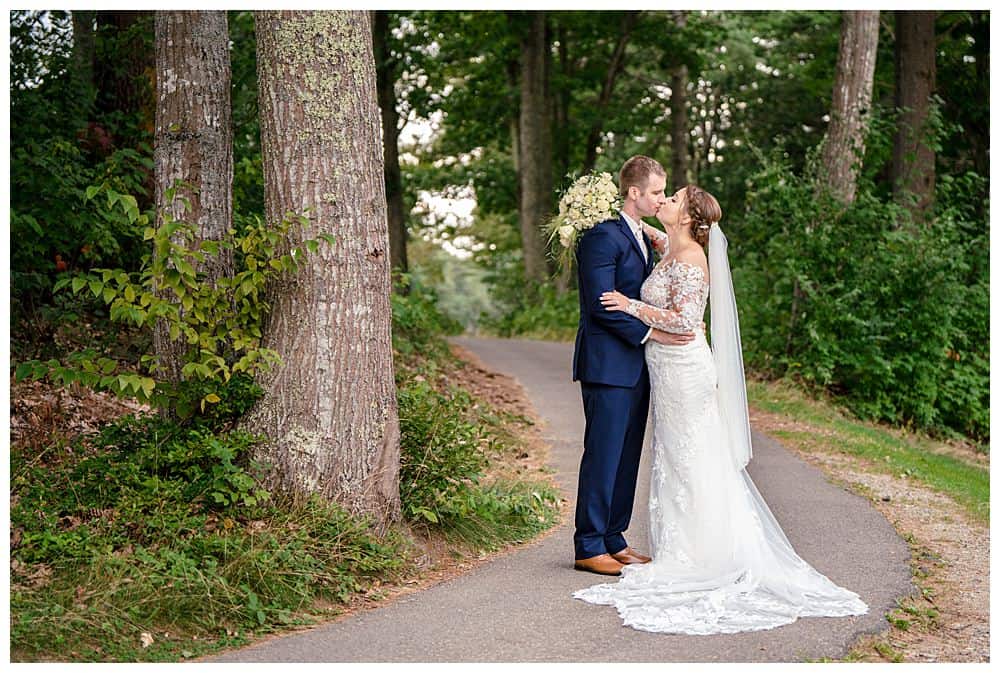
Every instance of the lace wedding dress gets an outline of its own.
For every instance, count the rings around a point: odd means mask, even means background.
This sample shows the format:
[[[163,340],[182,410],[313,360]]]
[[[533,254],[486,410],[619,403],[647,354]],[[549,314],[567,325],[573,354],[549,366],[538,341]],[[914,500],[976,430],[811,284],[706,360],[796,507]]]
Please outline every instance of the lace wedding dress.
[[[684,634],[712,634],[771,629],[805,616],[840,616],[866,614],[868,608],[855,593],[837,586],[797,556],[744,468],[745,460],[737,460],[727,446],[730,437],[720,412],[715,360],[700,326],[709,296],[709,281],[702,268],[674,260],[659,263],[641,288],[642,302],[634,302],[628,311],[654,327],[677,333],[695,332],[696,340],[680,347],[647,342],[645,353],[650,374],[653,424],[653,459],[649,500],[649,514],[652,563],[626,566],[619,582],[596,585],[573,594],[577,598],[590,603],[615,606],[626,625],[644,631]]]

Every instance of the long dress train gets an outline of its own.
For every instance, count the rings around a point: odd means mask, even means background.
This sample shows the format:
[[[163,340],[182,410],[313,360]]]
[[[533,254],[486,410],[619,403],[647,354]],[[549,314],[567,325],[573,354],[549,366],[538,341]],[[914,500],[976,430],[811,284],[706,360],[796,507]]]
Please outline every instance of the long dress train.
[[[720,412],[716,382],[716,364],[700,325],[709,294],[708,280],[700,267],[673,260],[659,263],[643,286],[640,317],[650,325],[673,332],[696,332],[696,339],[687,345],[674,346],[648,342],[645,350],[650,376],[653,423],[653,458],[649,502],[652,563],[626,566],[619,582],[599,584],[573,593],[574,597],[591,603],[615,606],[626,625],[644,631],[685,634],[712,634],[771,629],[807,616],[841,616],[866,614],[869,608],[855,593],[834,584],[796,554],[742,465],[727,447],[728,433]]]

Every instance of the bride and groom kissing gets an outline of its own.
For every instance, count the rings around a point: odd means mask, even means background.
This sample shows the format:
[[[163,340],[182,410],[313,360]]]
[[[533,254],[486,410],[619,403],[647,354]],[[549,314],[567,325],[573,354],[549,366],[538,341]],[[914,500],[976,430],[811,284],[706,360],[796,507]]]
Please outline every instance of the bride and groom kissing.
[[[643,155],[628,158],[619,172],[620,214],[584,230],[577,247],[580,317],[573,362],[573,381],[580,381],[586,422],[575,518],[575,569],[622,578],[575,592],[574,598],[616,607],[626,626],[653,632],[697,634],[729,633],[773,628],[806,616],[840,616],[866,614],[868,607],[855,593],[839,587],[806,563],[794,551],[744,468],[752,455],[738,323],[725,237],[719,227],[722,211],[714,196],[692,184],[666,195],[666,172],[658,162]],[[653,410],[652,464],[649,497],[650,558],[630,547],[623,536],[630,522],[647,417]],[[711,349],[702,319],[711,300]],[[667,233],[643,223],[642,218],[655,216]]]

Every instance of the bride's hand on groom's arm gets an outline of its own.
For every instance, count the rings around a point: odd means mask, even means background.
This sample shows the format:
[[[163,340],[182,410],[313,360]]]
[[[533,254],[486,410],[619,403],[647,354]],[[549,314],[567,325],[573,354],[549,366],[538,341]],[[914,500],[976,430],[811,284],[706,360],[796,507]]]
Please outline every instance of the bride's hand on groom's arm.
[[[617,291],[604,292],[600,297],[600,301],[605,308],[610,311],[626,311],[629,301],[628,297]]]

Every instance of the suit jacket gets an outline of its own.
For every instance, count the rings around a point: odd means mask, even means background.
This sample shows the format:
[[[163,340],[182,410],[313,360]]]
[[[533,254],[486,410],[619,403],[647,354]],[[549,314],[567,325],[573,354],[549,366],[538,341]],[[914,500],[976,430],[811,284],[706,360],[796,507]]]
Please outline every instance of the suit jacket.
[[[582,233],[577,250],[580,311],[580,320],[574,352],[573,380],[615,386],[632,387],[637,384],[645,366],[644,350],[640,344],[650,328],[632,315],[619,311],[608,311],[600,302],[601,293],[616,290],[630,298],[638,299],[641,286],[652,270],[654,263],[650,241],[643,233],[643,240],[648,252],[648,260],[643,259],[642,251],[623,217],[617,218],[605,221]]]

